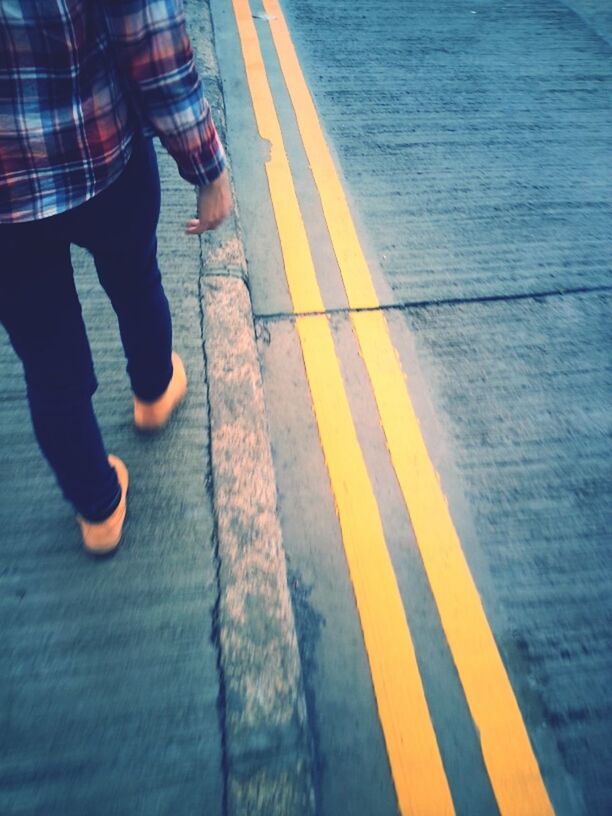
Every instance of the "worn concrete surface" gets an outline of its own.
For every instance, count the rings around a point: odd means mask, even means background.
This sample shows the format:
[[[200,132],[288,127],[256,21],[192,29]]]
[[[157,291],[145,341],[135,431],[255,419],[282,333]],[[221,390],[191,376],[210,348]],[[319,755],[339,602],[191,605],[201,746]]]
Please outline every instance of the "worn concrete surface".
[[[554,0],[533,4],[519,0],[500,2],[387,3],[383,14],[369,3],[316,3],[291,0],[285,6],[303,64],[325,126],[339,154],[360,214],[371,224],[373,264],[381,267],[393,289],[396,302],[514,296],[533,292],[610,285],[607,243],[610,221],[610,134],[612,130],[610,46],[566,6]],[[341,36],[350,25],[351,37]]]
[[[344,175],[382,300],[393,308],[388,318],[430,447],[558,813],[607,814],[612,806],[610,598],[609,302],[610,41],[605,4],[596,0],[424,3],[284,0],[298,52]],[[161,240],[177,338],[191,374],[191,396],[165,437],[154,443],[131,434],[128,390],[112,315],[83,256],[75,255],[101,386],[96,402],[110,448],[126,458],[133,479],[128,537],[116,559],[100,566],[82,558],[76,529],[39,457],[29,428],[17,366],[5,343],[1,347],[0,443],[11,455],[0,460],[2,540],[11,546],[0,574],[2,614],[0,664],[4,739],[0,751],[0,812],[30,814],[223,812],[222,748],[217,710],[217,654],[211,642],[217,567],[207,479],[209,460],[198,277],[200,251],[179,234],[190,194],[166,160],[162,167],[167,192]],[[313,742],[319,813],[381,816],[397,812],[365,654],[292,322],[263,167],[267,149],[256,136],[229,4],[212,0],[229,115],[230,147],[242,213],[255,310],[260,316],[258,332],[285,542]],[[495,813],[475,734],[437,617],[395,481],[381,452],[379,429],[346,318],[339,314],[333,326],[359,434],[376,492],[458,814]],[[315,254],[328,308],[347,305],[265,23],[258,26]],[[202,243],[202,258],[241,278],[245,262],[231,222],[219,237]],[[214,72],[214,54],[206,49],[207,23],[192,28],[206,69]],[[223,101],[219,77],[207,89],[215,106]],[[200,6],[192,1],[187,10],[199,20]]]
[[[373,816],[395,812],[395,798],[351,584],[347,571],[339,527],[315,420],[312,414],[299,343],[292,322],[259,320],[257,326],[274,461],[279,487],[279,508],[303,665],[310,725],[313,742],[318,814],[346,813]]]
[[[612,662],[610,644],[612,569],[610,561],[610,321],[611,259],[610,138],[612,127],[609,12],[603,2],[567,2],[460,2],[426,3],[285,0],[284,7],[305,74],[344,177],[365,247],[414,398],[433,461],[441,476],[461,538],[558,814],[607,814],[612,806],[611,702]],[[393,813],[394,807],[362,645],[359,637],[324,465],[317,444],[266,187],[261,153],[228,10],[212,3],[220,30],[222,68],[232,87],[227,117],[237,165],[249,175],[237,178],[256,310],[281,509],[315,743],[321,813],[334,814],[342,800],[350,813]],[[396,486],[380,453],[359,361],[339,314],[335,333],[363,447],[377,492],[389,544],[415,640],[449,778],[459,790],[458,813],[492,813],[487,785],[466,772],[461,751],[473,738],[427,589],[422,583]],[[346,306],[312,183],[265,20],[257,20],[258,32],[328,309]],[[362,788],[370,761],[371,797]],[[478,775],[477,745],[468,765]]]
[[[236,207],[220,229],[202,236],[203,279],[200,293],[203,323],[210,418],[211,491],[215,510],[215,533],[219,594],[214,623],[219,650],[222,691],[220,703],[223,737],[225,783],[224,814],[239,816],[264,813],[268,816],[306,816],[315,810],[310,747],[300,659],[286,572],[285,556],[277,511],[277,497],[255,336],[240,221]],[[193,6],[192,38],[209,80],[207,91],[229,159],[232,151],[226,135],[225,105],[228,92],[226,78],[222,82],[214,46],[216,39],[208,6]]]
[[[561,0],[567,7],[583,18],[587,26],[612,45],[612,9],[609,4],[601,0]]]
[[[246,267],[235,214],[215,234],[198,240],[183,235],[183,224],[195,207],[194,192],[179,178],[172,160],[159,150],[163,198],[158,256],[173,314],[175,345],[183,357],[191,381],[188,399],[165,433],[156,438],[137,435],[132,428],[131,399],[115,318],[97,282],[91,259],[78,249],[73,254],[77,283],[91,340],[100,385],[95,404],[108,447],[126,459],[131,480],[125,540],[113,561],[93,562],[81,553],[78,529],[41,458],[31,431],[19,366],[4,336],[0,348],[1,522],[4,565],[0,573],[1,634],[0,639],[0,811],[4,814],[136,814],[307,813],[310,802],[306,746],[289,745],[287,733],[304,736],[304,707],[295,712],[300,667],[285,580],[285,636],[293,639],[293,675],[272,662],[266,668],[295,706],[285,706],[284,738],[264,745],[267,734],[278,738],[280,714],[274,719],[276,685],[272,681],[262,688],[254,670],[241,672],[241,654],[225,639],[219,655],[224,604],[219,603],[219,582],[232,571],[224,560],[222,522],[228,518],[229,502],[216,526],[211,499],[213,482],[218,490],[228,485],[216,461],[211,462],[211,443],[203,344],[210,300],[203,299],[205,273],[231,276],[218,283],[218,292],[237,286],[242,290],[242,321],[254,333],[243,279]],[[189,3],[191,36],[219,130],[225,138],[222,88],[215,59],[210,18],[205,7]],[[236,424],[244,416],[263,433],[263,415],[234,388],[231,400],[217,391],[212,395],[219,425],[221,404],[232,411]],[[259,615],[266,606],[246,610],[237,581],[228,608],[242,607],[241,626],[244,634],[256,615],[262,642],[269,636]],[[213,329],[207,352],[217,388],[223,390],[223,340]],[[295,768],[301,759],[301,809],[269,808],[270,801],[296,797]],[[243,506],[242,533],[261,522],[261,507]],[[272,495],[267,507],[268,516],[275,510],[273,475],[259,484]],[[226,312],[224,327],[238,331],[234,313]],[[251,657],[262,654],[261,642],[249,641]],[[231,696],[240,682],[248,685],[238,700]],[[277,597],[269,599],[268,612],[278,614]],[[231,468],[233,451],[226,449],[223,464]],[[256,706],[264,697],[268,704],[263,711]],[[279,549],[279,536],[267,543]],[[290,650],[276,650],[286,661]],[[239,719],[246,706],[251,717]],[[224,668],[230,695],[225,694]]]
[[[280,526],[277,516],[277,497],[250,302],[245,283],[236,277],[207,275],[203,293],[203,307],[207,322],[206,353],[210,399],[211,441],[220,587],[217,623],[223,673],[225,758],[227,773],[227,813],[236,815],[303,816],[314,813],[315,802],[311,778],[310,743],[300,661]]]
[[[585,813],[607,813],[612,806],[611,700],[612,652],[610,639],[612,568],[610,560],[610,453],[610,315],[612,204],[612,82],[609,13],[606,3],[577,3],[546,2],[387,4],[383,13],[366,3],[317,4],[288,0],[285,5],[302,62],[325,126],[335,146],[378,265],[400,303],[496,298],[498,303],[407,310],[406,316],[437,414],[449,437],[449,454],[468,501],[478,544],[490,569],[491,582],[479,588],[492,608],[499,606],[497,636],[529,720],[544,722],[556,741],[565,767],[584,797]],[[541,300],[513,300],[519,295],[576,289],[584,293]]]
[[[131,397],[114,314],[98,283],[91,259],[82,251],[72,254],[100,385],[94,402],[108,448],[126,460],[131,479],[125,540],[115,558],[96,563],[81,552],[78,528],[37,448],[30,426],[20,367],[4,336],[1,343],[0,462],[2,552],[0,652],[0,813],[75,816],[90,814],[221,814],[223,790],[221,739],[217,706],[219,690],[216,649],[212,639],[212,613],[217,597],[212,507],[206,481],[209,467],[207,414],[198,293],[200,270],[199,245],[182,235],[181,225],[193,206],[193,191],[179,179],[172,160],[160,154],[163,194],[159,258],[174,319],[175,344],[184,359],[191,380],[189,397],[170,427],[159,438],[141,437],[132,428]]]

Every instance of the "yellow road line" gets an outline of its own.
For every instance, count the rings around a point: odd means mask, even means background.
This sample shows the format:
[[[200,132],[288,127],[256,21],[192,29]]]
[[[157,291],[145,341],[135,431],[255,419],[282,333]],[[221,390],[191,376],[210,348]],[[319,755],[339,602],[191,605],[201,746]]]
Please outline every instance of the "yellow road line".
[[[327,317],[319,316],[297,319],[297,326],[319,431],[336,503],[349,570],[359,612],[377,703],[401,814],[437,816],[455,813],[427,705],[413,645],[393,568],[386,546],[380,516],[356,433],[339,366]]]
[[[400,363],[388,335],[388,327],[381,312],[354,314],[353,321],[364,359],[370,375],[393,465],[409,511],[414,531],[443,626],[474,721],[478,729],[484,759],[501,814],[544,816],[553,812],[521,714],[455,529],[435,470],[429,458],[414,409],[406,389],[397,386],[404,381]]]
[[[396,579],[386,545],[380,516],[363,456],[357,437],[327,316],[301,317],[296,323],[323,450],[335,500],[348,565],[360,618],[381,723],[401,813],[419,816],[451,816],[455,811],[430,717],[413,645]],[[248,0],[233,0],[249,86],[261,135],[272,142],[271,158],[266,166],[290,292],[296,310],[305,311],[304,293],[319,293],[313,263],[288,164]]]
[[[545,816],[553,811],[519,708],[458,537],[437,475],[428,454],[396,351],[393,347],[384,315],[380,312],[352,314],[351,318],[373,389],[392,462],[403,494],[446,637],[481,741],[483,756],[501,813],[505,815]],[[278,0],[262,0],[271,18],[271,31],[307,155],[320,197],[351,309],[378,303],[369,271],[340,181],[327,145]]]
[[[260,136],[270,142],[270,156],[266,164],[266,169],[283,256],[290,259],[291,263],[284,263],[290,291],[294,304],[299,303],[299,310],[306,312],[324,312],[324,306],[317,280],[286,153],[281,130],[261,55],[258,37],[252,18],[247,0],[233,3],[239,30],[249,86],[253,100],[257,99],[254,109]]]

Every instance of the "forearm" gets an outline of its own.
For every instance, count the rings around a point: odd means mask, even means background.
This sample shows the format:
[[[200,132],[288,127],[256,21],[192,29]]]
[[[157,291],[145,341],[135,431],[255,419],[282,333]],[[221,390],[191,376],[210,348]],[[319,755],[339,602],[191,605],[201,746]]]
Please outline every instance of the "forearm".
[[[104,0],[109,32],[115,48],[121,71],[129,79],[138,99],[140,108],[168,151],[177,163],[180,174],[191,183],[201,186],[208,184],[219,176],[225,165],[224,154],[196,70],[191,46],[187,32],[181,0]]]

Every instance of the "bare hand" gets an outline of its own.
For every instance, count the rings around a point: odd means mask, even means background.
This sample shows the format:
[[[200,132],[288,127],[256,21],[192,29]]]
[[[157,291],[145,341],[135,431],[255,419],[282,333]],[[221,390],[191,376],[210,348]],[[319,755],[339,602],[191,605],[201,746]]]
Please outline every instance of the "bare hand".
[[[203,232],[216,229],[230,213],[232,208],[232,197],[227,170],[224,170],[220,176],[207,186],[199,188],[198,195],[198,218],[190,219],[185,226],[185,233],[191,235],[197,235]]]

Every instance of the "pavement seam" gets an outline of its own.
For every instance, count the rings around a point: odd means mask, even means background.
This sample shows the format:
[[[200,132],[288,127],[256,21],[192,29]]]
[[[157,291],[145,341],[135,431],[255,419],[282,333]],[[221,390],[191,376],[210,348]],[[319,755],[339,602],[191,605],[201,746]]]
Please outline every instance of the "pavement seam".
[[[584,287],[528,293],[518,293],[510,295],[500,295],[482,296],[470,298],[458,298],[436,299],[387,304],[369,307],[357,307],[353,308],[343,307],[330,308],[322,311],[297,311],[266,313],[254,313],[254,321],[271,322],[308,317],[342,315],[376,312],[408,311],[417,309],[490,303],[548,299],[549,298],[571,296],[586,294],[599,294],[612,292],[612,285],[603,285],[596,287]]]
[[[205,392],[205,406],[207,425],[209,432],[207,438],[207,460],[205,476],[205,485],[213,512],[213,525],[210,542],[214,565],[216,594],[212,610],[212,617],[210,637],[216,652],[216,664],[219,688],[217,699],[217,710],[221,747],[222,801],[222,816],[227,816],[228,812],[227,794],[228,790],[228,770],[226,736],[226,709],[225,676],[222,658],[219,618],[221,599],[220,558],[217,515],[214,502],[214,476],[212,462],[212,446],[210,396],[208,377],[204,376]],[[208,364],[205,340],[205,324],[203,286],[205,272],[202,242],[201,237],[198,241],[199,250],[198,263],[198,297],[200,328],[200,337],[205,373],[208,369]]]
[[[225,813],[235,816],[249,813],[284,816],[305,816],[315,811],[311,756],[302,673],[280,525],[277,513],[277,496],[249,296],[245,282],[232,276],[203,277],[202,309],[205,325],[204,341],[210,415],[211,483],[215,516],[219,595],[215,624],[220,652],[220,714],[224,727]]]

